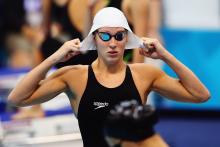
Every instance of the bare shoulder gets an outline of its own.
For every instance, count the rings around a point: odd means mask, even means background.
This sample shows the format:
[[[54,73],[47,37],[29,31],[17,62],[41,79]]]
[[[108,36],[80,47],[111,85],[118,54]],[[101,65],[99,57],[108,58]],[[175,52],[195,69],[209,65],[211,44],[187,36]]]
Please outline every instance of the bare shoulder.
[[[129,64],[129,68],[130,67],[133,78],[138,79],[136,80],[141,80],[143,82],[152,82],[164,74],[164,72],[159,68],[150,64],[142,63],[136,63],[134,64]]]
[[[87,82],[88,78],[88,65],[73,65],[75,66],[71,66],[71,68],[67,70],[63,76],[63,79],[66,84],[67,84],[69,89],[66,92],[71,100],[73,100],[72,98],[74,97],[76,101],[75,102],[79,103],[80,99],[81,98],[86,87]],[[76,107],[78,107],[77,105]]]
[[[130,68],[133,80],[140,94],[143,101],[144,102],[146,102],[147,98],[147,96],[149,93],[153,83],[159,77],[162,70],[158,69],[158,68],[153,66],[153,65],[142,63],[133,63],[135,64],[130,64],[128,65]]]
[[[133,64],[129,64],[129,66],[133,75],[136,76],[140,76],[142,78],[147,77],[145,78],[150,78],[154,79],[155,78],[161,74],[163,73],[163,71],[157,67],[154,66],[150,64],[142,63],[135,63]]]
[[[74,65],[66,67],[65,68],[60,70],[63,70],[63,74],[64,72],[63,76],[68,79],[73,78],[79,78],[84,76],[88,74],[88,65]]]
[[[68,75],[69,77],[71,73],[72,75],[71,77],[77,74],[86,72],[88,66],[84,65],[72,65],[70,66],[66,66],[59,69],[52,73],[47,79],[48,80],[56,78],[61,78],[61,77],[65,79],[66,78],[68,78]]]

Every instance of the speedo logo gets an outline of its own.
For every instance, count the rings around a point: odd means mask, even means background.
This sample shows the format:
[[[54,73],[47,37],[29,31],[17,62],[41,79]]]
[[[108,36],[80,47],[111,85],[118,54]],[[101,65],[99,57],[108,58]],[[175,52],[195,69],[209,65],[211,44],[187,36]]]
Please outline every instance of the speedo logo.
[[[109,106],[109,103],[105,102],[95,102],[92,104],[96,107],[94,108],[95,110],[98,109],[103,108]]]

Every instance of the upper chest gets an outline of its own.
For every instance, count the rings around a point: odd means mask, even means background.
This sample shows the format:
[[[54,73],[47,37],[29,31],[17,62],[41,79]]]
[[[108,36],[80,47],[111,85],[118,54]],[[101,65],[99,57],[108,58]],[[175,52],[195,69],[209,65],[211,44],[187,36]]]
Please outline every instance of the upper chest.
[[[129,94],[133,89],[137,89],[138,92],[143,102],[147,101],[146,100],[146,95],[148,94],[151,87],[152,81],[151,75],[144,74],[140,71],[135,69],[136,68],[131,67],[130,69],[131,73],[130,74],[131,78],[127,80],[127,76],[128,76],[126,72],[121,72],[114,74],[107,74],[99,72],[94,71],[94,75],[88,74],[88,69],[84,72],[79,72],[77,76],[70,76],[68,79],[68,83],[70,91],[72,91],[74,98],[72,98],[72,100],[77,102],[74,102],[78,105],[86,89],[87,88],[91,89],[90,90],[94,95],[103,93],[103,95],[114,93],[121,93],[125,92]],[[90,85],[88,85],[89,83],[90,81]]]

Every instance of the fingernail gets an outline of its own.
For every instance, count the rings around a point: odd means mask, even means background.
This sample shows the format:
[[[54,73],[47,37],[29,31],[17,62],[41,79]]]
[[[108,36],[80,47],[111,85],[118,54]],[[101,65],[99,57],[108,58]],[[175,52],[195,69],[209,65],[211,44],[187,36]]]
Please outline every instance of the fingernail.
[[[144,44],[141,44],[139,48],[145,49],[143,48],[145,48]]]

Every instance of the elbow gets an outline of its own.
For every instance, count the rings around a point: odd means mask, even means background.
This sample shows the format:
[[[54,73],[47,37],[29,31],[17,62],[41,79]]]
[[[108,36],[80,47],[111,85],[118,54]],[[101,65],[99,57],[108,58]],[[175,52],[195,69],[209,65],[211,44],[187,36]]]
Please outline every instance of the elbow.
[[[9,105],[16,106],[18,105],[18,103],[14,97],[10,94],[7,99],[7,102]]]
[[[19,101],[17,99],[19,98],[17,98],[11,94],[10,94],[7,99],[7,103],[10,105],[15,106],[21,106]]]
[[[208,101],[211,97],[211,95],[209,91],[206,92],[202,94],[199,95],[201,96],[197,96],[197,98],[195,102],[196,103],[203,103]]]
[[[204,94],[202,103],[203,102],[207,102],[211,97],[211,95],[209,91],[205,94]]]

